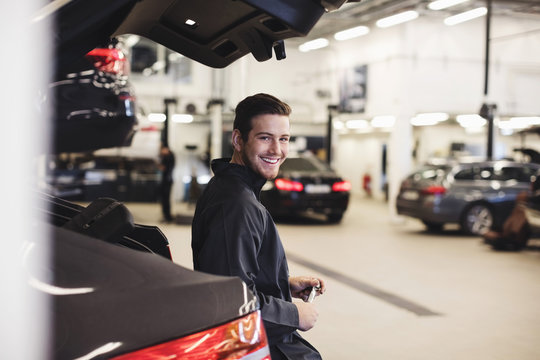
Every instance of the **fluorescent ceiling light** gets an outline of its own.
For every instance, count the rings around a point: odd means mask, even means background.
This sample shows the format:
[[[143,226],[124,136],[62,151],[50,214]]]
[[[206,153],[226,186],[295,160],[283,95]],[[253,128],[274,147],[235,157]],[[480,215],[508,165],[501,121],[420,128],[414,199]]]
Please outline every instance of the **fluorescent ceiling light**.
[[[468,11],[452,16],[449,17],[444,20],[444,23],[449,26],[455,25],[483,16],[487,14],[487,8],[485,7],[481,7]]]
[[[376,25],[381,28],[384,28],[392,26],[399,24],[416,19],[419,15],[417,11],[409,10],[411,11],[406,11],[401,13],[384,18],[380,19],[376,22]]]
[[[423,113],[421,114],[417,114],[415,117],[411,118],[410,123],[414,126],[424,126],[435,125],[440,122],[445,121],[449,118],[449,115],[445,113]]]
[[[328,46],[329,42],[327,39],[323,38],[319,38],[314,40],[305,43],[299,46],[299,50],[302,52],[307,52],[313,50],[319,49]]]
[[[540,117],[513,117],[508,120],[504,121],[499,121],[498,127],[502,129],[524,129],[536,125],[540,125]]]
[[[428,8],[432,10],[440,10],[459,4],[470,0],[438,0],[432,2],[428,4]]]
[[[513,117],[509,120],[515,123],[521,123],[529,125],[527,126],[540,125],[540,116],[535,116],[531,117]]]
[[[478,128],[483,126],[487,123],[486,119],[482,118],[480,115],[476,114],[468,114],[466,115],[458,115],[456,118],[457,121],[462,127],[467,128]]]
[[[165,122],[166,118],[166,115],[162,113],[150,113],[148,116],[148,120],[151,122]]]
[[[445,121],[449,119],[449,115],[447,113],[439,112],[436,112],[432,113],[421,113],[416,115],[415,117],[422,120],[427,120],[439,122]]]
[[[341,121],[335,120],[334,122],[333,120],[333,125],[335,129],[340,130],[344,128],[345,127],[343,122]]]
[[[189,114],[173,114],[172,117],[172,121],[176,123],[189,123],[193,122],[193,116]]]
[[[411,125],[416,126],[430,126],[438,124],[439,123],[435,120],[429,119],[423,119],[416,117],[414,117],[410,119],[410,121]]]
[[[370,30],[367,26],[358,26],[353,28],[341,31],[334,34],[334,38],[339,41],[347,40],[350,39],[368,34]]]
[[[523,129],[529,126],[523,124],[515,123],[510,120],[505,120],[507,121],[499,121],[498,123],[498,127],[501,129],[508,130],[519,129]]]
[[[367,120],[359,119],[357,120],[348,120],[346,123],[346,127],[349,129],[365,129],[369,127],[369,124]]]
[[[395,124],[396,118],[393,116],[375,116],[371,121],[371,126],[377,128],[386,128],[391,127]]]

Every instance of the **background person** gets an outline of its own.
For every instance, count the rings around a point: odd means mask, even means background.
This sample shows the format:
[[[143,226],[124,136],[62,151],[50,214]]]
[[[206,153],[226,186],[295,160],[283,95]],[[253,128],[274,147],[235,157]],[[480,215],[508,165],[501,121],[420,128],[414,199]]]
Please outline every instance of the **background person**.
[[[175,157],[170,148],[166,146],[162,146],[160,150],[160,160],[159,169],[161,170],[162,174],[160,186],[160,199],[163,218],[163,221],[168,222],[172,222],[171,205],[170,200],[171,190],[173,183],[173,172],[175,164]]]
[[[271,95],[258,94],[246,98],[237,105],[235,112],[234,128],[232,133],[233,153],[232,159],[219,159],[212,161],[212,169],[215,175],[208,184],[197,204],[192,226],[192,245],[194,269],[214,274],[240,277],[258,297],[262,316],[269,341],[272,359],[322,359],[314,347],[301,337],[297,330],[307,331],[315,325],[318,314],[313,304],[304,302],[292,302],[292,296],[306,300],[312,287],[319,285],[321,295],[325,290],[324,280],[313,277],[290,277],[285,253],[276,227],[269,212],[259,201],[259,194],[266,180],[276,178],[280,166],[287,156],[290,136],[289,123],[290,107]]]

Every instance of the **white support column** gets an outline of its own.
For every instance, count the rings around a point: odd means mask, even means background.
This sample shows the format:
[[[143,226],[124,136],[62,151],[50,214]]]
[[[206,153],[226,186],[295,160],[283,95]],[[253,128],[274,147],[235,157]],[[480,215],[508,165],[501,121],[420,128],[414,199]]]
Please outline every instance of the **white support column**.
[[[398,222],[401,220],[396,211],[396,197],[398,193],[400,184],[404,177],[408,175],[412,168],[412,159],[413,141],[412,126],[409,121],[413,114],[402,114],[397,117],[390,139],[388,146],[388,185],[389,197],[388,204],[392,222]]]
[[[222,155],[222,147],[223,127],[222,108],[223,106],[221,101],[211,101],[209,109],[210,116],[211,122],[211,145],[210,154],[212,159],[220,158]]]
[[[46,11],[36,11],[47,3],[42,1],[28,0],[16,3],[4,1],[0,3],[0,12],[4,15],[0,24],[0,38],[5,49],[10,49],[0,59],[0,74],[3,85],[0,91],[0,103],[4,128],[0,135],[0,151],[2,155],[2,175],[0,179],[0,194],[2,201],[0,212],[0,238],[2,242],[2,250],[0,254],[0,269],[2,273],[2,304],[0,308],[1,357],[5,359],[44,359],[50,357],[51,329],[53,325],[49,319],[51,307],[43,291],[32,288],[31,284],[52,280],[49,267],[50,252],[48,237],[51,233],[44,225],[46,221],[39,218],[44,215],[39,209],[46,208],[34,191],[40,180],[37,175],[39,164],[45,158],[39,154],[47,153],[51,129],[49,123],[51,119],[45,95],[48,87],[52,43],[49,30],[52,18]]]

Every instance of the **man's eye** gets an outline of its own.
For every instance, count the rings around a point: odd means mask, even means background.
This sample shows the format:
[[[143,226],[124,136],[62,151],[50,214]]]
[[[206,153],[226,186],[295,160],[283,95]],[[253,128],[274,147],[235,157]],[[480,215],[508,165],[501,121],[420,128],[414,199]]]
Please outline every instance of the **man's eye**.
[[[284,143],[289,142],[289,138],[281,138],[280,141],[282,142],[286,142]]]

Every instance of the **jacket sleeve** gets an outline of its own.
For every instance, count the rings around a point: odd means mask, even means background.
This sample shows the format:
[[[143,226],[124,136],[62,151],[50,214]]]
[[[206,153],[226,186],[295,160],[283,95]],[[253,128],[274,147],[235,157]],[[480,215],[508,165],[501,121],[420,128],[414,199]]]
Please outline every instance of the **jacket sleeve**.
[[[298,310],[293,303],[284,299],[264,293],[256,286],[257,275],[261,272],[258,261],[258,257],[263,237],[264,220],[255,204],[245,201],[238,201],[228,206],[223,203],[217,204],[206,209],[203,215],[206,230],[204,244],[199,252],[197,260],[199,270],[220,275],[239,276],[255,294],[259,300],[262,315],[268,335],[272,338],[279,337],[294,332],[299,326]]]

